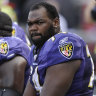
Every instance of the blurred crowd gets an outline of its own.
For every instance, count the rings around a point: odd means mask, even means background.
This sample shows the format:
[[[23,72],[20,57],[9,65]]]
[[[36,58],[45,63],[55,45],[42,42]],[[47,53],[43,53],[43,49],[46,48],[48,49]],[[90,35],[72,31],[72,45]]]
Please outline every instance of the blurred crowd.
[[[64,31],[68,31],[73,32],[80,35],[84,40],[88,43],[90,51],[92,55],[95,65],[96,67],[96,37],[95,39],[96,33],[96,22],[92,16],[91,12],[96,6],[96,1],[94,0],[0,0],[0,5],[2,9],[0,9],[4,12],[8,13],[9,15],[12,19],[14,21],[21,25],[24,29],[26,34],[28,35],[27,29],[27,25],[26,23],[29,10],[31,5],[32,5],[38,2],[42,1],[46,1],[50,3],[55,5],[59,13],[60,17],[60,22],[61,30]]]

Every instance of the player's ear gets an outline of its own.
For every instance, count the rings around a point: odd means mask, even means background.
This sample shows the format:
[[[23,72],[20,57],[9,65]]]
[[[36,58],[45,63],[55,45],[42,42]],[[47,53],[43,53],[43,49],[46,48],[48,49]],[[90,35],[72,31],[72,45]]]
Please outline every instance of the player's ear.
[[[56,33],[58,33],[60,30],[60,23],[59,18],[56,17],[53,21],[53,25]]]
[[[53,21],[53,25],[55,29],[56,28],[58,27],[60,22],[59,23],[59,18],[56,17]]]

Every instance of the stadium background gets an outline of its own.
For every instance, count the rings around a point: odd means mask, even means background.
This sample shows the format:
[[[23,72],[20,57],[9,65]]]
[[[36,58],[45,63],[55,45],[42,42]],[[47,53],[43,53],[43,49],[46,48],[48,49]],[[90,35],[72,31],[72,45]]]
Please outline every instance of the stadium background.
[[[89,6],[92,6],[92,3],[90,3],[95,1],[96,0],[91,1],[93,0],[50,0],[52,1],[56,1],[59,5],[59,13],[65,18],[68,31],[67,29],[67,31],[75,33],[79,35],[86,41],[88,45],[92,56],[94,61],[95,67],[96,65],[96,21],[92,20],[92,19]],[[26,22],[27,20],[28,13],[31,5],[32,5],[38,2],[45,1],[47,0],[0,0],[0,4],[2,11],[3,11],[7,13],[11,16],[12,20],[18,22],[18,25],[19,23],[21,27],[23,27],[27,35],[28,35],[27,26]],[[94,93],[96,96],[96,88],[94,89]],[[95,68],[95,75],[96,73],[96,66]],[[96,87],[96,83],[95,86]],[[96,76],[95,77],[96,79]]]

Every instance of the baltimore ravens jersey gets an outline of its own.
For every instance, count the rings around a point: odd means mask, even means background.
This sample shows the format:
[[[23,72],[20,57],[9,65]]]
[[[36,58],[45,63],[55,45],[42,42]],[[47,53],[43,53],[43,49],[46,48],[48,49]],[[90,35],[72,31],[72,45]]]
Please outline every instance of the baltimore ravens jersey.
[[[26,35],[24,31],[17,23],[13,22],[12,25],[13,28],[12,35],[21,39],[26,43],[27,43],[26,36]]]
[[[47,68],[50,66],[51,66],[72,60],[81,59],[82,61],[81,65],[80,63],[80,68],[78,70],[75,74],[72,84],[70,88],[66,94],[65,96],[93,96],[93,92],[94,72],[94,66],[90,53],[88,49],[88,47],[84,41],[83,41],[81,37],[77,36],[78,35],[71,33],[67,33],[63,32],[55,35],[45,42],[45,43],[40,50],[38,49],[33,45],[31,51],[29,58],[29,63],[32,67],[33,69],[32,74],[30,78],[30,81],[33,86],[37,92],[37,96],[39,96],[42,89],[42,88],[44,81],[46,73]]]
[[[28,63],[28,54],[30,53],[30,49],[27,45],[26,43],[25,43],[20,39],[16,37],[0,37],[0,64],[1,64],[6,61],[12,59],[14,56],[19,55],[20,55],[25,58]],[[26,70],[25,75],[26,73],[25,78],[25,86],[28,78],[29,73],[30,75],[30,68],[28,64],[27,63]]]

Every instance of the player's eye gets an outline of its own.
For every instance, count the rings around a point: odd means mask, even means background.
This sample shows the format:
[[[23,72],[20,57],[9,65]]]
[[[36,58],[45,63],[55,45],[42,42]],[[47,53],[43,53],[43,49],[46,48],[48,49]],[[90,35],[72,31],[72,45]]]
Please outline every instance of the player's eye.
[[[38,21],[37,24],[40,25],[44,23],[43,21]]]
[[[28,26],[30,26],[34,23],[31,22],[27,22]]]

